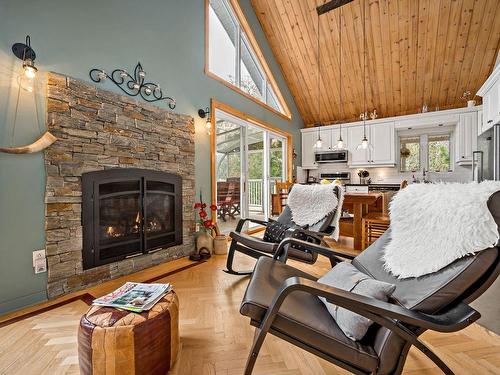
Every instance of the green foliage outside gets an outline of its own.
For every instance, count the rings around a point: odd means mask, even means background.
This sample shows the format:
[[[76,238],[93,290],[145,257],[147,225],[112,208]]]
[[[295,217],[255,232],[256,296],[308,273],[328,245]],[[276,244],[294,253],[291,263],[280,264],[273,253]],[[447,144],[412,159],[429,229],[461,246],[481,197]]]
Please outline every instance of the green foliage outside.
[[[440,172],[449,171],[450,167],[449,142],[449,139],[445,141],[429,141],[428,145],[429,159],[429,171],[436,171]]]

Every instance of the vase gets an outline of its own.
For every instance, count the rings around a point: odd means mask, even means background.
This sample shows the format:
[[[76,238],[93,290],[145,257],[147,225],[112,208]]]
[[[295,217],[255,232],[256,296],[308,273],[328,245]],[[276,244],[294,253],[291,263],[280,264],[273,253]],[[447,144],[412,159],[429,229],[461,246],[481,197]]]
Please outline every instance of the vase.
[[[225,235],[217,235],[214,240],[214,253],[217,255],[223,255],[227,254],[227,239]]]
[[[213,237],[208,232],[204,231],[199,231],[196,237],[196,250],[198,253],[203,249],[204,249],[208,250],[211,255],[213,252]]]

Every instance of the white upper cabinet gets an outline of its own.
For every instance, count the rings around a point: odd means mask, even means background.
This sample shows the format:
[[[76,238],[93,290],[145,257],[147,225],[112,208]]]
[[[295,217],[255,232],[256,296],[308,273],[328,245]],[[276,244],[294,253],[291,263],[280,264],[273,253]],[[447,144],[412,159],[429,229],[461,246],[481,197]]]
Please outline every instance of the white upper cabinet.
[[[363,138],[363,126],[349,126],[347,129],[347,135],[349,140],[348,145],[348,149],[349,153],[348,162],[350,166],[368,166],[370,158],[369,157],[369,149],[357,149],[357,147]]]
[[[303,132],[302,135],[302,167],[307,168],[316,168],[317,166],[314,156],[314,152],[315,150],[314,146],[317,140],[318,135],[317,132]]]
[[[395,166],[395,133],[394,122],[389,122],[385,123],[379,123],[371,124],[367,123],[366,128],[366,135],[372,146],[372,150],[366,149],[356,149],[363,138],[363,126],[356,126],[348,127],[347,131],[349,142],[350,159],[349,164],[355,167]]]
[[[370,141],[373,147],[371,154],[370,163],[375,166],[386,165],[395,165],[395,126],[394,122],[390,122],[386,123],[378,123],[370,126]]]
[[[332,146],[332,130],[330,129],[321,129],[319,134],[320,134],[322,142],[322,147],[317,151],[326,151],[331,150]]]
[[[478,115],[474,112],[461,114],[456,130],[456,134],[455,139],[456,139],[455,156],[456,163],[460,165],[467,165],[472,163],[472,153],[477,147],[477,123]]]
[[[483,120],[481,125],[480,123],[481,133],[487,130],[497,123],[500,123],[500,65],[498,65],[477,93],[477,95],[483,97]]]

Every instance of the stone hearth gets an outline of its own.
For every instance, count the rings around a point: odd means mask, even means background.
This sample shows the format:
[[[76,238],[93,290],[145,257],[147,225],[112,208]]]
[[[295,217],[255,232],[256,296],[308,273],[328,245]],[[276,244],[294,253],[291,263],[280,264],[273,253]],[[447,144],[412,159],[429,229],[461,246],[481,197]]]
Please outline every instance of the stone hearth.
[[[46,250],[48,266],[48,294],[51,298],[95,284],[101,281],[128,274],[168,260],[186,255],[194,249],[194,240],[192,232],[194,223],[192,210],[195,192],[194,169],[194,122],[192,117],[173,113],[164,109],[98,88],[85,82],[50,72],[48,79],[47,106],[49,130],[59,139],[45,151],[46,181]],[[148,254],[97,267],[84,271],[82,265],[81,177],[82,173],[109,168],[141,168],[178,174],[182,177],[183,217],[183,244]]]

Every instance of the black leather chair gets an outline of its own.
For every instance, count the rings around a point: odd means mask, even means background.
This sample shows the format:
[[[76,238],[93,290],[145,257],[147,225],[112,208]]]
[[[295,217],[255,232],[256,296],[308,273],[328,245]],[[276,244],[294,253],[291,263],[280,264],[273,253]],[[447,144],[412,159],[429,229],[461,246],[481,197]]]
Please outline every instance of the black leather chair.
[[[233,263],[236,252],[242,253],[257,259],[263,256],[272,257],[278,248],[279,243],[272,242],[268,242],[262,239],[241,232],[245,223],[250,222],[266,226],[273,220],[265,221],[248,218],[244,219],[240,219],[235,230],[230,233],[232,241],[228,252],[226,269],[225,272],[236,275],[247,275],[252,273],[252,271],[237,271],[233,269]],[[340,203],[338,207],[332,207],[332,211],[323,219],[312,226],[306,227],[301,227],[293,222],[291,209],[287,205],[276,221],[291,228],[287,232],[286,237],[299,238],[307,242],[317,244],[322,244],[323,237],[331,235],[335,229],[335,220],[337,213],[341,215],[341,192],[338,186],[332,185],[332,188],[339,199]],[[288,251],[288,256],[292,259],[311,264],[317,260],[317,253],[312,252],[298,244],[293,244]]]
[[[259,258],[241,305],[240,312],[251,319],[251,324],[256,327],[255,337],[247,363],[245,373],[250,375],[267,332],[277,336],[356,374],[398,374],[402,372],[409,349],[413,345],[425,354],[446,374],[453,374],[450,368],[417,337],[428,329],[441,332],[455,332],[467,327],[477,320],[481,315],[468,305],[482,294],[495,280],[500,272],[500,247],[494,247],[460,259],[437,272],[416,278],[398,279],[384,270],[380,255],[390,235],[390,229],[368,248],[351,261],[355,267],[374,278],[395,284],[396,289],[390,301],[386,303],[319,283],[315,277],[285,264],[289,245],[299,241],[295,239],[286,239],[279,245],[274,258]],[[318,297],[323,296],[330,302],[353,311],[370,319],[375,322],[361,341],[353,341],[345,336]],[[310,250],[340,262],[349,257],[318,245],[300,243]],[[500,190],[489,198],[488,207],[500,229]]]

